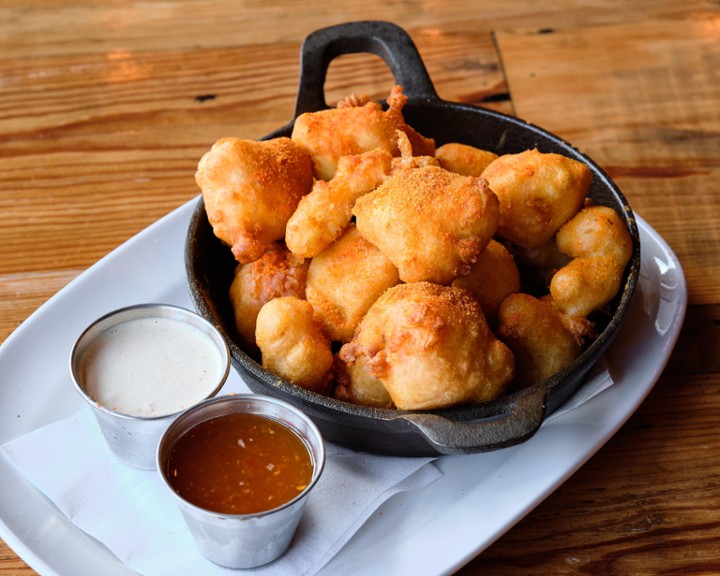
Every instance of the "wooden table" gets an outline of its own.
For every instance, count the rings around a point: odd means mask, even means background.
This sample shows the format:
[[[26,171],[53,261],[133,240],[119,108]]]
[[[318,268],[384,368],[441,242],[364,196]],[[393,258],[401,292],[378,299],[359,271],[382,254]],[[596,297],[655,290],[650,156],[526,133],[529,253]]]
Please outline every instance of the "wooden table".
[[[18,327],[39,305],[105,254],[198,193],[192,176],[199,158],[217,138],[228,135],[255,139],[286,123],[293,114],[300,41],[314,29],[350,20],[381,19],[400,23],[413,37],[441,97],[511,113],[559,134],[595,159],[616,181],[636,211],[664,237],[679,257],[687,279],[689,308],[676,350],[654,390],[633,417],[584,467],[502,538],[457,573],[465,575],[482,574],[720,574],[720,286],[720,6],[711,0],[515,1],[396,2],[336,0],[332,2],[196,0],[72,2],[29,1],[0,4],[0,341]],[[330,103],[352,92],[383,98],[393,79],[378,57],[346,56],[332,63],[325,91]],[[0,575],[18,576],[35,573],[0,541]]]

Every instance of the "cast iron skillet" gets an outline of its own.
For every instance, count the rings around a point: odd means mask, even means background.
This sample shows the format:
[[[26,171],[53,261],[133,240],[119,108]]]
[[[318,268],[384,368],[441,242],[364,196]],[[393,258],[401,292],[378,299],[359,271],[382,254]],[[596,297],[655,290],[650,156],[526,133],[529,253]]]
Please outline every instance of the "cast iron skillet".
[[[213,234],[200,198],[190,223],[185,248],[186,266],[191,295],[199,313],[217,326],[229,342],[234,366],[252,391],[283,399],[303,410],[314,420],[328,441],[371,452],[408,456],[482,452],[506,447],[525,441],[537,431],[544,418],[565,402],[579,386],[587,372],[603,354],[611,342],[628,308],[638,279],[640,256],[638,231],[632,211],[618,188],[596,164],[569,144],[544,130],[513,117],[471,106],[439,99],[413,41],[404,30],[388,22],[363,21],[334,26],[316,31],[305,39],[301,53],[301,70],[295,115],[327,108],[324,96],[324,85],[328,66],[333,59],[343,54],[366,52],[381,56],[408,97],[404,113],[407,122],[422,134],[435,139],[438,146],[447,142],[461,142],[501,154],[518,152],[535,147],[541,151],[559,153],[586,163],[594,175],[589,195],[595,203],[610,206],[620,214],[633,239],[634,247],[632,259],[625,272],[620,292],[609,308],[610,312],[598,327],[603,330],[575,362],[546,381],[487,403],[429,412],[414,412],[356,406],[311,392],[281,380],[267,371],[238,344],[228,292],[236,264],[229,250]],[[264,137],[290,136],[293,122]]]

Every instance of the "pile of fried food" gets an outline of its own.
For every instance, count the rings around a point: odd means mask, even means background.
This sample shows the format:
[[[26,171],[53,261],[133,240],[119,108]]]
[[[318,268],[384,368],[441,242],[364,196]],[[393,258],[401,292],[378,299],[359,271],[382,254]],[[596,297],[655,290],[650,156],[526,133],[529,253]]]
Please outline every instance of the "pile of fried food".
[[[585,164],[557,154],[531,150],[501,156],[457,142],[437,146],[406,123],[402,111],[408,99],[396,85],[384,106],[352,95],[331,109],[299,115],[290,136],[258,142],[230,137],[218,140],[199,162],[196,178],[214,234],[230,248],[238,263],[229,295],[239,336],[246,350],[259,356],[265,369],[296,385],[355,404],[409,410],[426,410],[487,401],[547,378],[572,362],[595,335],[592,316],[616,295],[632,251],[632,240],[617,212],[587,199],[592,174]]]

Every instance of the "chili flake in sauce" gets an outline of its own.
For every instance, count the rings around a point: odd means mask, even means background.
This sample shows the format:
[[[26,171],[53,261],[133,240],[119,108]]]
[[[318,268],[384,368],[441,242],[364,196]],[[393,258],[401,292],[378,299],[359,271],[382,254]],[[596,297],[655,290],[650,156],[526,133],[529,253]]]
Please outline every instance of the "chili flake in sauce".
[[[226,514],[246,514],[262,512],[278,507],[299,495],[312,480],[313,464],[308,448],[296,433],[285,425],[264,416],[244,413],[231,413],[213,418],[195,425],[177,440],[167,461],[167,477],[174,490],[186,500],[204,509]]]

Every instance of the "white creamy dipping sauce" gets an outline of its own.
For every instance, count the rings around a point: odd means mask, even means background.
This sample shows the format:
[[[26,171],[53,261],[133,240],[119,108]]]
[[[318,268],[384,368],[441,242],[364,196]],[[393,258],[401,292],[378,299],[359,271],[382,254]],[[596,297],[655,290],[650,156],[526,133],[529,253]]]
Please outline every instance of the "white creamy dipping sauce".
[[[226,366],[220,351],[211,337],[197,328],[184,322],[162,317],[147,317],[122,322],[104,331],[90,343],[82,357],[81,370],[85,391],[98,404],[114,411],[132,416],[149,417],[169,415],[180,411],[204,399],[216,388],[224,374]]]

